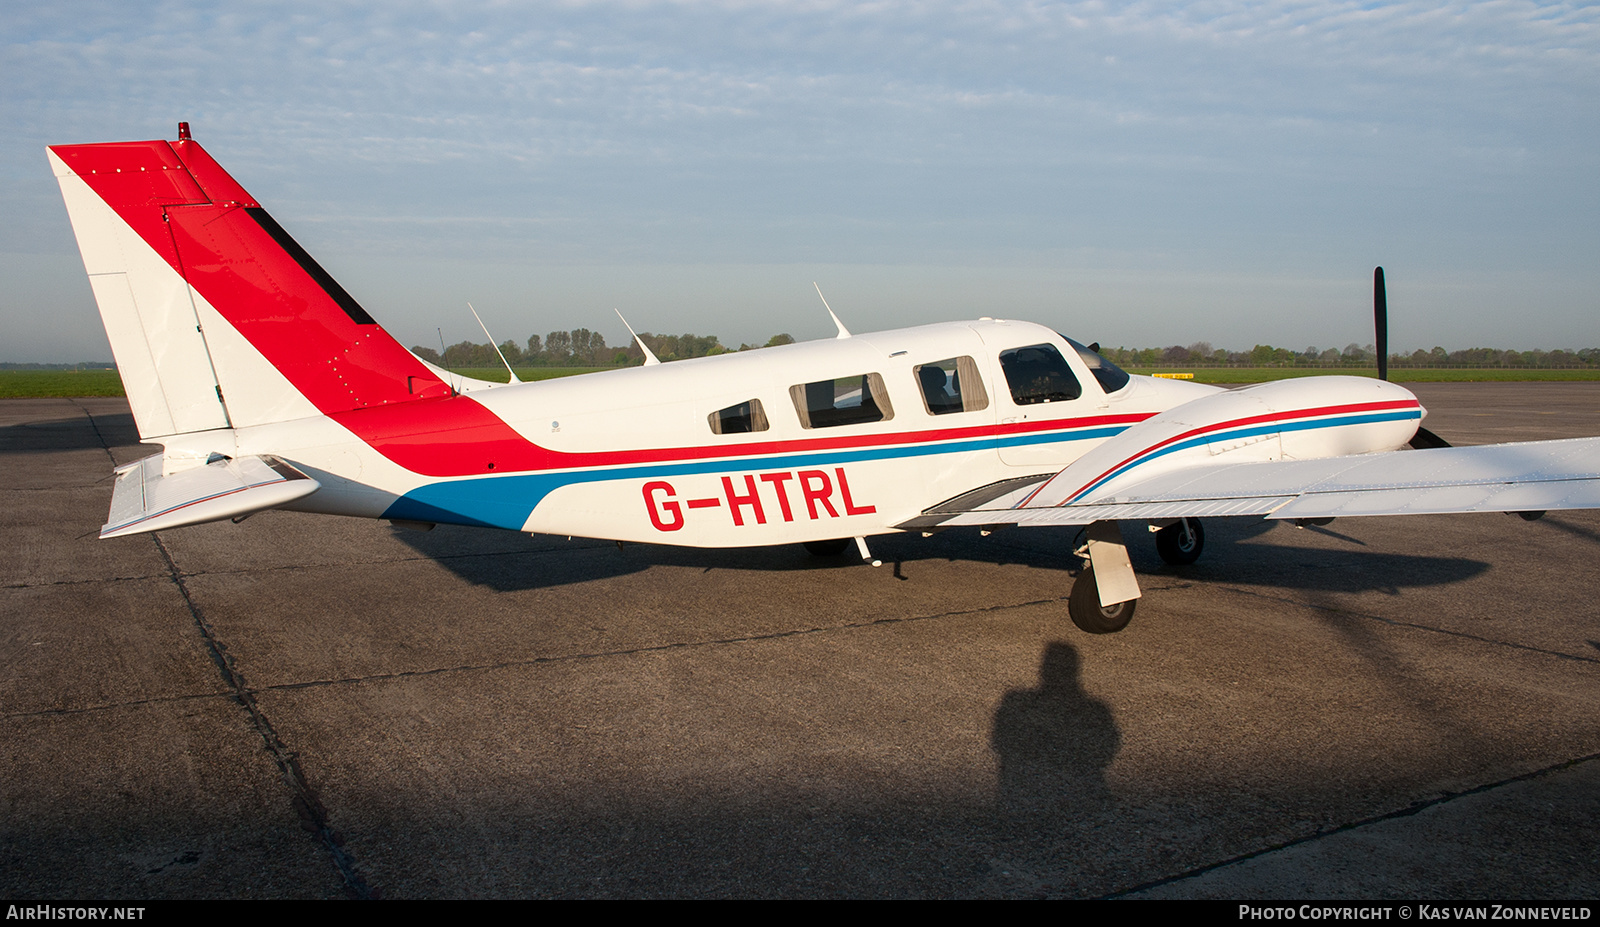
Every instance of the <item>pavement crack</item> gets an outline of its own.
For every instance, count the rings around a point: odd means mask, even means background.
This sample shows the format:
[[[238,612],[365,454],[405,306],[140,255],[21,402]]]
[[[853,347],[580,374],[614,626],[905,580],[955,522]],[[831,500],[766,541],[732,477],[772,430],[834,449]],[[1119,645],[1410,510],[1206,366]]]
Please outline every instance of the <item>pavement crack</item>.
[[[1563,761],[1526,773],[1456,792],[1444,792],[1431,798],[1416,800],[1404,807],[1333,827],[1320,829],[1305,836],[1269,846],[1171,876],[1133,886],[1102,896],[1101,900],[1117,899],[1159,887],[1195,878],[1227,867],[1339,834],[1394,820],[1413,816],[1423,811],[1464,798],[1482,794],[1600,760],[1600,753],[1593,753]]]
[[[180,865],[185,866],[194,865],[199,862],[201,855],[199,851],[190,850],[173,859],[167,863],[147,870],[147,874],[158,874],[171,867]]]
[[[227,691],[163,696],[76,707],[41,709],[0,714],[0,720],[5,720],[44,717],[66,716],[148,705],[173,704],[190,701],[214,699],[220,697],[232,697],[232,693]]]
[[[89,585],[109,584],[152,580],[170,578],[163,574],[144,574],[137,575],[114,577],[108,577],[104,579],[64,579],[39,582],[11,582],[0,584],[0,588],[11,589],[25,589],[58,586]]]
[[[244,709],[252,725],[277,765],[290,792],[292,803],[304,829],[316,835],[329,854],[350,895],[359,899],[376,898],[378,893],[361,876],[350,853],[344,849],[342,837],[330,826],[326,809],[309,783],[300,763],[299,754],[287,747],[257,703],[255,693],[247,684],[232,658],[228,656],[188,589],[184,578],[159,535],[151,534],[152,538],[202,637],[208,653],[235,701]]]
[[[75,399],[69,398],[69,402],[80,410],[85,416],[94,432],[97,439],[106,453],[114,468],[117,462],[111,451],[109,444],[100,430],[93,414]]]

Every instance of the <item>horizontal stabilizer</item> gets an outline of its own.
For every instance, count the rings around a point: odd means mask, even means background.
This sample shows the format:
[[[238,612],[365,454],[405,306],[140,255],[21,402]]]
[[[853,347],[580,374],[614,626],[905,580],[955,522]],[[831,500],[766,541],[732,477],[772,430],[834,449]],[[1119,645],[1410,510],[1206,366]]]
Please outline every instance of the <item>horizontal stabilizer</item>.
[[[163,476],[163,455],[155,455],[118,469],[109,517],[100,534],[101,539],[156,531],[236,517],[285,504],[315,492],[321,484],[275,457],[255,456],[221,460]]]
[[[1076,525],[1102,520],[1262,515],[1274,519],[1326,518],[1377,515],[1512,512],[1600,508],[1600,438],[1577,439],[1391,452],[1309,460],[1284,460],[1187,467],[1117,489],[1114,495],[1066,505],[1018,507],[1015,492],[959,514],[932,510],[900,527],[1013,524],[1030,525]]]

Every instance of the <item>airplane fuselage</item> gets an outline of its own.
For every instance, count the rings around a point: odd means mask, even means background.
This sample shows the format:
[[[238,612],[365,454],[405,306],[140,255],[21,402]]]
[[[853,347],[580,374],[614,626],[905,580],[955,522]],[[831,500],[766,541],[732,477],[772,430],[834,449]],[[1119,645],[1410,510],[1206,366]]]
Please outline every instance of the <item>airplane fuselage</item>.
[[[441,407],[410,425],[362,421],[398,415],[391,407],[240,429],[232,434],[230,456],[270,453],[289,461],[322,483],[322,490],[288,508],[423,523],[460,523],[531,532],[708,547],[764,545],[882,534],[943,500],[1000,480],[1056,473],[1090,449],[1152,415],[1218,389],[1177,381],[1130,376],[1108,394],[1072,343],[1044,326],[1023,322],[987,319],[932,325],[524,384],[494,385],[454,378],[460,395],[416,401]],[[1019,396],[1002,361],[1018,349],[1044,349],[1064,364],[1072,382],[1053,394]],[[844,394],[830,413],[802,415],[808,383]],[[474,438],[474,421],[486,413],[511,433]],[[220,453],[215,432],[186,437],[197,454]],[[924,367],[940,369],[946,389],[930,400]]]

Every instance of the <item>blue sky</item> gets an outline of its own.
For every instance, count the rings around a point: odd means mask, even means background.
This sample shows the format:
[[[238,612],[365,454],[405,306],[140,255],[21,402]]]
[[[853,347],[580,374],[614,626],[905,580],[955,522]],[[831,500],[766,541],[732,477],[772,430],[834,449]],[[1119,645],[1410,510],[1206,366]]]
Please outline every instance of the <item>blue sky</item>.
[[[1600,346],[1600,6],[1567,3],[1373,4],[1330,2],[1087,3],[881,2],[322,3],[80,3],[13,7],[0,24],[0,177],[0,361],[67,361],[110,356],[43,149],[46,144],[173,136],[179,119],[374,315],[407,344],[482,338],[464,304],[473,301],[498,339],[583,326],[623,341],[615,305],[642,331],[716,333],[726,343],[831,334],[813,279],[854,332],[981,315],[1031,319],[1106,344],[1328,347],[1370,341],[1370,268],[1386,266],[1396,348]]]

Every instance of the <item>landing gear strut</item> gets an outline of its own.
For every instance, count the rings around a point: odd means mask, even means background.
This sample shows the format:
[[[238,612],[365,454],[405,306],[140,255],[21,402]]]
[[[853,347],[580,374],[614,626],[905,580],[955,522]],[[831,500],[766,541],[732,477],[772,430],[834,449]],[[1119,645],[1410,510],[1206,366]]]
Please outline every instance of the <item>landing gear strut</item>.
[[[1188,565],[1194,563],[1202,553],[1204,542],[1204,534],[1200,521],[1194,518],[1184,518],[1156,532],[1156,545],[1158,553],[1165,562],[1172,565]]]

